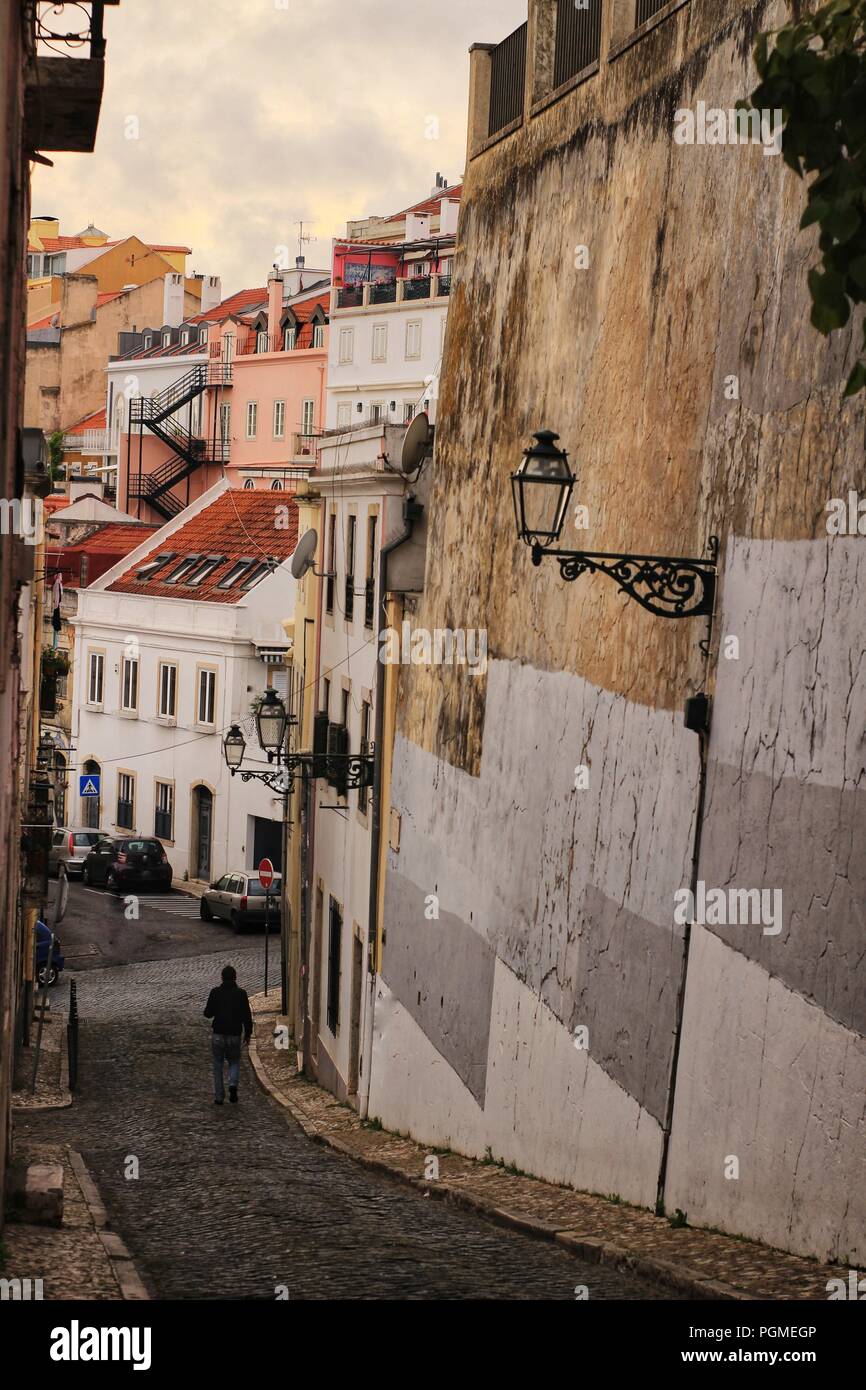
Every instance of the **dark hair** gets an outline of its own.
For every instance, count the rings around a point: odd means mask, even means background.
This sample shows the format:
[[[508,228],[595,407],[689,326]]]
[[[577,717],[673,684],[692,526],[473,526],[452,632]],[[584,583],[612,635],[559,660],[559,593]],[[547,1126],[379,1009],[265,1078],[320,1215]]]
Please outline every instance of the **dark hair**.
[[[221,974],[222,982],[227,985],[234,984],[236,981],[236,969],[231,965],[226,965],[222,970]]]

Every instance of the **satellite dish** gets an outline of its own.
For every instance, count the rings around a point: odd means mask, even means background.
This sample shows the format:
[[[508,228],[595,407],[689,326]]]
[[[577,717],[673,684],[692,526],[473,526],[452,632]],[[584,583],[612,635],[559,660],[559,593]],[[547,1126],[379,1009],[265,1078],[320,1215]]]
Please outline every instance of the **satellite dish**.
[[[432,431],[427,413],[420,412],[412,421],[407,430],[403,443],[401,455],[401,470],[405,475],[416,473],[432,450]]]
[[[314,566],[318,540],[316,529],[309,529],[301,538],[291,558],[291,573],[296,580],[300,580]]]
[[[62,921],[66,911],[69,893],[69,883],[65,864],[61,861],[58,866],[58,873],[57,890],[54,898],[53,911],[50,924],[48,924],[53,932],[57,925]]]

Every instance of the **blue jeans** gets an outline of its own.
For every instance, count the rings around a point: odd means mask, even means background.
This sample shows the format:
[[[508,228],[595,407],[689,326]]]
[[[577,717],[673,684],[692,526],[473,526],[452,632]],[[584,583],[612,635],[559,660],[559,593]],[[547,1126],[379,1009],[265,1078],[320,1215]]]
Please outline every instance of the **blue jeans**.
[[[212,1037],[212,1048],[214,1091],[215,1100],[224,1100],[225,1095],[224,1082],[224,1066],[226,1062],[225,1056],[227,1044],[234,1043],[238,1049],[237,1060],[228,1062],[229,1087],[237,1087],[239,1078],[240,1058],[240,1037],[231,1037],[214,1033]]]

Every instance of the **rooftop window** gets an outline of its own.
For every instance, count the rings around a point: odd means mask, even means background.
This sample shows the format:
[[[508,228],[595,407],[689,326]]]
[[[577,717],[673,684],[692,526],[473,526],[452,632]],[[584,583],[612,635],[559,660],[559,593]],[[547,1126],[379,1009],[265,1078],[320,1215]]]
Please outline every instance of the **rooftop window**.
[[[152,578],[159,570],[164,568],[169,563],[176,558],[176,552],[162,552],[136,570],[135,575],[136,580],[143,582]]]
[[[185,574],[184,583],[189,586],[199,586],[224,562],[226,556],[219,554],[207,556],[194,568]]]
[[[185,557],[170,574],[166,576],[164,582],[168,584],[176,584],[182,579],[186,579],[191,571],[202,561],[206,558],[199,553],[194,553]]]
[[[255,562],[253,558],[244,557],[237,560],[230,570],[219,582],[217,587],[221,589],[227,589],[235,585],[242,576],[246,574],[250,568]]]

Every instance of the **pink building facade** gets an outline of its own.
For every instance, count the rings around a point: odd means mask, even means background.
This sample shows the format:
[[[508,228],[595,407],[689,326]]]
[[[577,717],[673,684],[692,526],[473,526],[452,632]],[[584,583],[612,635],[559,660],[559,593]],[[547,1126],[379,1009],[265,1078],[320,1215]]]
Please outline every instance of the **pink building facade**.
[[[150,394],[142,392],[132,397],[118,455],[118,506],[145,521],[171,520],[224,476],[236,487],[291,490],[315,463],[315,441],[325,422],[330,288],[326,278],[306,291],[286,298],[284,273],[274,270],[264,291],[244,291],[181,327],[181,343],[158,353],[124,355],[123,364],[131,376],[156,360],[171,367],[167,384]],[[195,364],[184,361],[183,348],[194,349]]]

